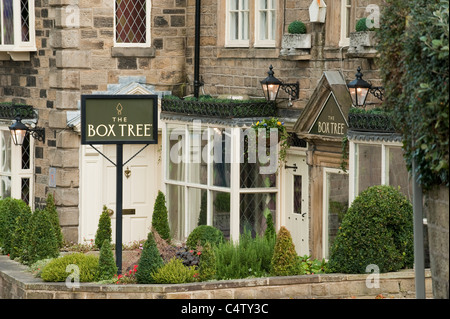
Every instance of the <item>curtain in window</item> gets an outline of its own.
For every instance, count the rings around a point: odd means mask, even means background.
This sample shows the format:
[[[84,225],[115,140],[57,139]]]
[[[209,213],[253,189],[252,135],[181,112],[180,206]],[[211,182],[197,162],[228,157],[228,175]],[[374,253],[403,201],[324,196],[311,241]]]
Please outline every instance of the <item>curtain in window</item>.
[[[116,0],[116,43],[146,43],[146,4],[146,0]]]
[[[3,41],[3,44],[14,44],[14,24],[13,1],[11,0],[2,0],[2,4],[3,14],[2,20],[3,24],[1,25]]]

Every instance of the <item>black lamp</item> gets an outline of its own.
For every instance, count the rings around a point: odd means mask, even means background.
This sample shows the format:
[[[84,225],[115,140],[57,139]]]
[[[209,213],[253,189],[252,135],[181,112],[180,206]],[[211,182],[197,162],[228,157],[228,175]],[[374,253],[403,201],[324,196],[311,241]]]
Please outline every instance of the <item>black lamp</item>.
[[[45,129],[43,128],[29,128],[24,124],[21,121],[21,117],[17,115],[16,119],[15,123],[14,123],[10,126],[9,127],[13,141],[14,145],[23,145],[23,143],[27,133],[30,132],[31,136],[32,136],[42,142],[45,142]]]
[[[362,79],[363,74],[361,72],[361,67],[357,67],[356,79],[348,83],[347,86],[350,92],[351,98],[352,96],[353,105],[357,107],[364,107],[366,103],[366,99],[369,92],[379,99],[383,101],[383,95],[384,87],[374,87],[366,81]]]
[[[264,80],[260,81],[266,100],[271,101],[275,101],[277,97],[280,88],[284,90],[291,97],[298,100],[299,90],[299,82],[293,83],[284,83],[275,77],[274,76],[273,67],[274,66],[270,65],[268,75]]]

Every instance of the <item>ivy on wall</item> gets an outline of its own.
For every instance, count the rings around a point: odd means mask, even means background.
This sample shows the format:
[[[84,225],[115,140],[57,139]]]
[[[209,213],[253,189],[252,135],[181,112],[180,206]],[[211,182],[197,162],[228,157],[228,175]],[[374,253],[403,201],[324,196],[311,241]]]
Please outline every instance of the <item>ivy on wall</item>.
[[[386,91],[385,108],[393,110],[395,125],[402,131],[406,161],[410,172],[414,159],[417,164],[417,179],[424,189],[428,189],[435,185],[445,184],[449,185],[449,6],[449,0],[419,0],[415,1],[393,0],[386,0],[386,5],[382,12],[380,20],[380,27],[377,32],[379,40],[380,70]]]

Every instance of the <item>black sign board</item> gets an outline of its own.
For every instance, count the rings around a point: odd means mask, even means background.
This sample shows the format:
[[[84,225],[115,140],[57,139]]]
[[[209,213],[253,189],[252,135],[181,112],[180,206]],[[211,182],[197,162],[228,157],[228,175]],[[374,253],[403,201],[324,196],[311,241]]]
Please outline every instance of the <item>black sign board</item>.
[[[83,95],[81,101],[81,144],[158,144],[157,109],[157,95]]]

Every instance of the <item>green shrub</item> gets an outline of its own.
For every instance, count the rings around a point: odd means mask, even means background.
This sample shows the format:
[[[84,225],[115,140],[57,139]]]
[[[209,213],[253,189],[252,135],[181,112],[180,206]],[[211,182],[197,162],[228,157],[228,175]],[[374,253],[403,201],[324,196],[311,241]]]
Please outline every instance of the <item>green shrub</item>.
[[[223,233],[218,229],[212,226],[204,225],[200,225],[193,230],[189,235],[186,242],[187,247],[191,249],[196,249],[197,246],[204,246],[208,242],[214,246],[218,244],[224,240]]]
[[[216,272],[216,259],[214,251],[210,243],[205,243],[207,244],[203,247],[203,251],[201,253],[199,263],[199,278],[197,278],[201,281],[205,281],[210,280],[215,278]]]
[[[114,256],[111,246],[111,244],[106,238],[101,246],[99,259],[98,274],[97,279],[98,281],[112,279],[117,273],[118,269],[115,263]]]
[[[376,264],[382,272],[396,271],[406,266],[411,267],[413,263],[413,226],[412,205],[401,192],[390,186],[373,186],[362,192],[353,202],[342,222],[336,238],[332,246],[328,265],[331,272],[354,273],[365,273],[367,265]]]
[[[266,220],[266,229],[264,235],[264,236],[267,240],[271,240],[275,241],[276,237],[276,231],[274,226],[272,214],[270,210],[271,209],[266,208],[263,213]]]
[[[53,258],[49,258],[45,259],[42,259],[37,261],[29,266],[28,270],[31,272],[34,277],[41,277],[42,270],[44,269],[47,264],[53,260],[55,259]]]
[[[271,274],[275,276],[285,276],[294,275],[298,273],[298,260],[297,256],[290,232],[283,226],[279,230],[277,237],[271,262]]]
[[[252,238],[250,231],[240,236],[239,243],[234,243],[231,241],[221,243],[214,249],[216,260],[216,278],[220,280],[223,279],[234,279],[252,277],[259,277],[266,276],[270,273],[271,263],[275,241],[274,240],[259,236]]]
[[[10,258],[14,259],[18,258],[20,262],[24,262],[26,260],[27,248],[28,244],[27,233],[32,213],[28,205],[21,205],[23,209],[20,209],[17,216],[15,220],[15,228],[11,238],[11,245]]]
[[[28,241],[26,258],[25,258],[24,262],[31,264],[41,259],[50,258],[56,258],[59,254],[59,248],[52,221],[46,210],[36,210],[31,216],[30,221],[30,225],[26,236]]]
[[[152,276],[154,283],[163,284],[173,284],[188,283],[193,282],[197,279],[198,273],[194,266],[189,267],[184,266],[181,260],[177,258],[172,258],[168,263],[158,269]],[[139,271],[139,265],[138,270]]]
[[[306,255],[297,257],[299,258],[299,263],[298,265],[299,269],[298,274],[304,275],[305,274],[317,274],[324,273],[328,272],[327,262],[323,258],[321,261],[317,259],[310,260],[310,256]]]
[[[158,233],[163,239],[170,243],[171,239],[168,218],[168,214],[166,204],[165,195],[159,190],[157,197],[155,201],[152,219],[152,226]]]
[[[53,196],[50,192],[47,197],[45,210],[47,211],[51,220],[54,230],[58,245],[59,248],[62,248],[64,244],[63,239],[63,237],[59,221],[58,212],[57,212]]]
[[[89,282],[96,281],[98,270],[98,257],[93,255],[86,255],[82,253],[75,253],[58,258],[54,259],[47,264],[44,268],[41,273],[41,277],[44,281],[57,282],[61,282],[66,281],[66,278],[73,272],[66,267],[73,264],[79,267],[79,282]]]
[[[95,237],[95,244],[97,248],[101,250],[101,247],[105,240],[106,240],[111,243],[112,239],[111,219],[108,213],[108,209],[106,205],[103,205],[103,210],[100,216],[97,231]]]
[[[21,213],[30,210],[29,206],[21,200],[10,198],[6,198],[1,200],[0,201],[0,245],[3,254],[11,254],[13,247],[13,234],[15,233],[17,224],[16,219]]]
[[[164,263],[162,258],[159,252],[155,241],[152,232],[149,232],[146,242],[144,244],[142,253],[139,261],[136,276],[137,283],[144,284],[154,283],[153,282],[152,274],[162,267]]]
[[[296,20],[289,24],[288,29],[288,33],[291,34],[305,34],[306,32],[306,27],[304,23],[298,20]]]

